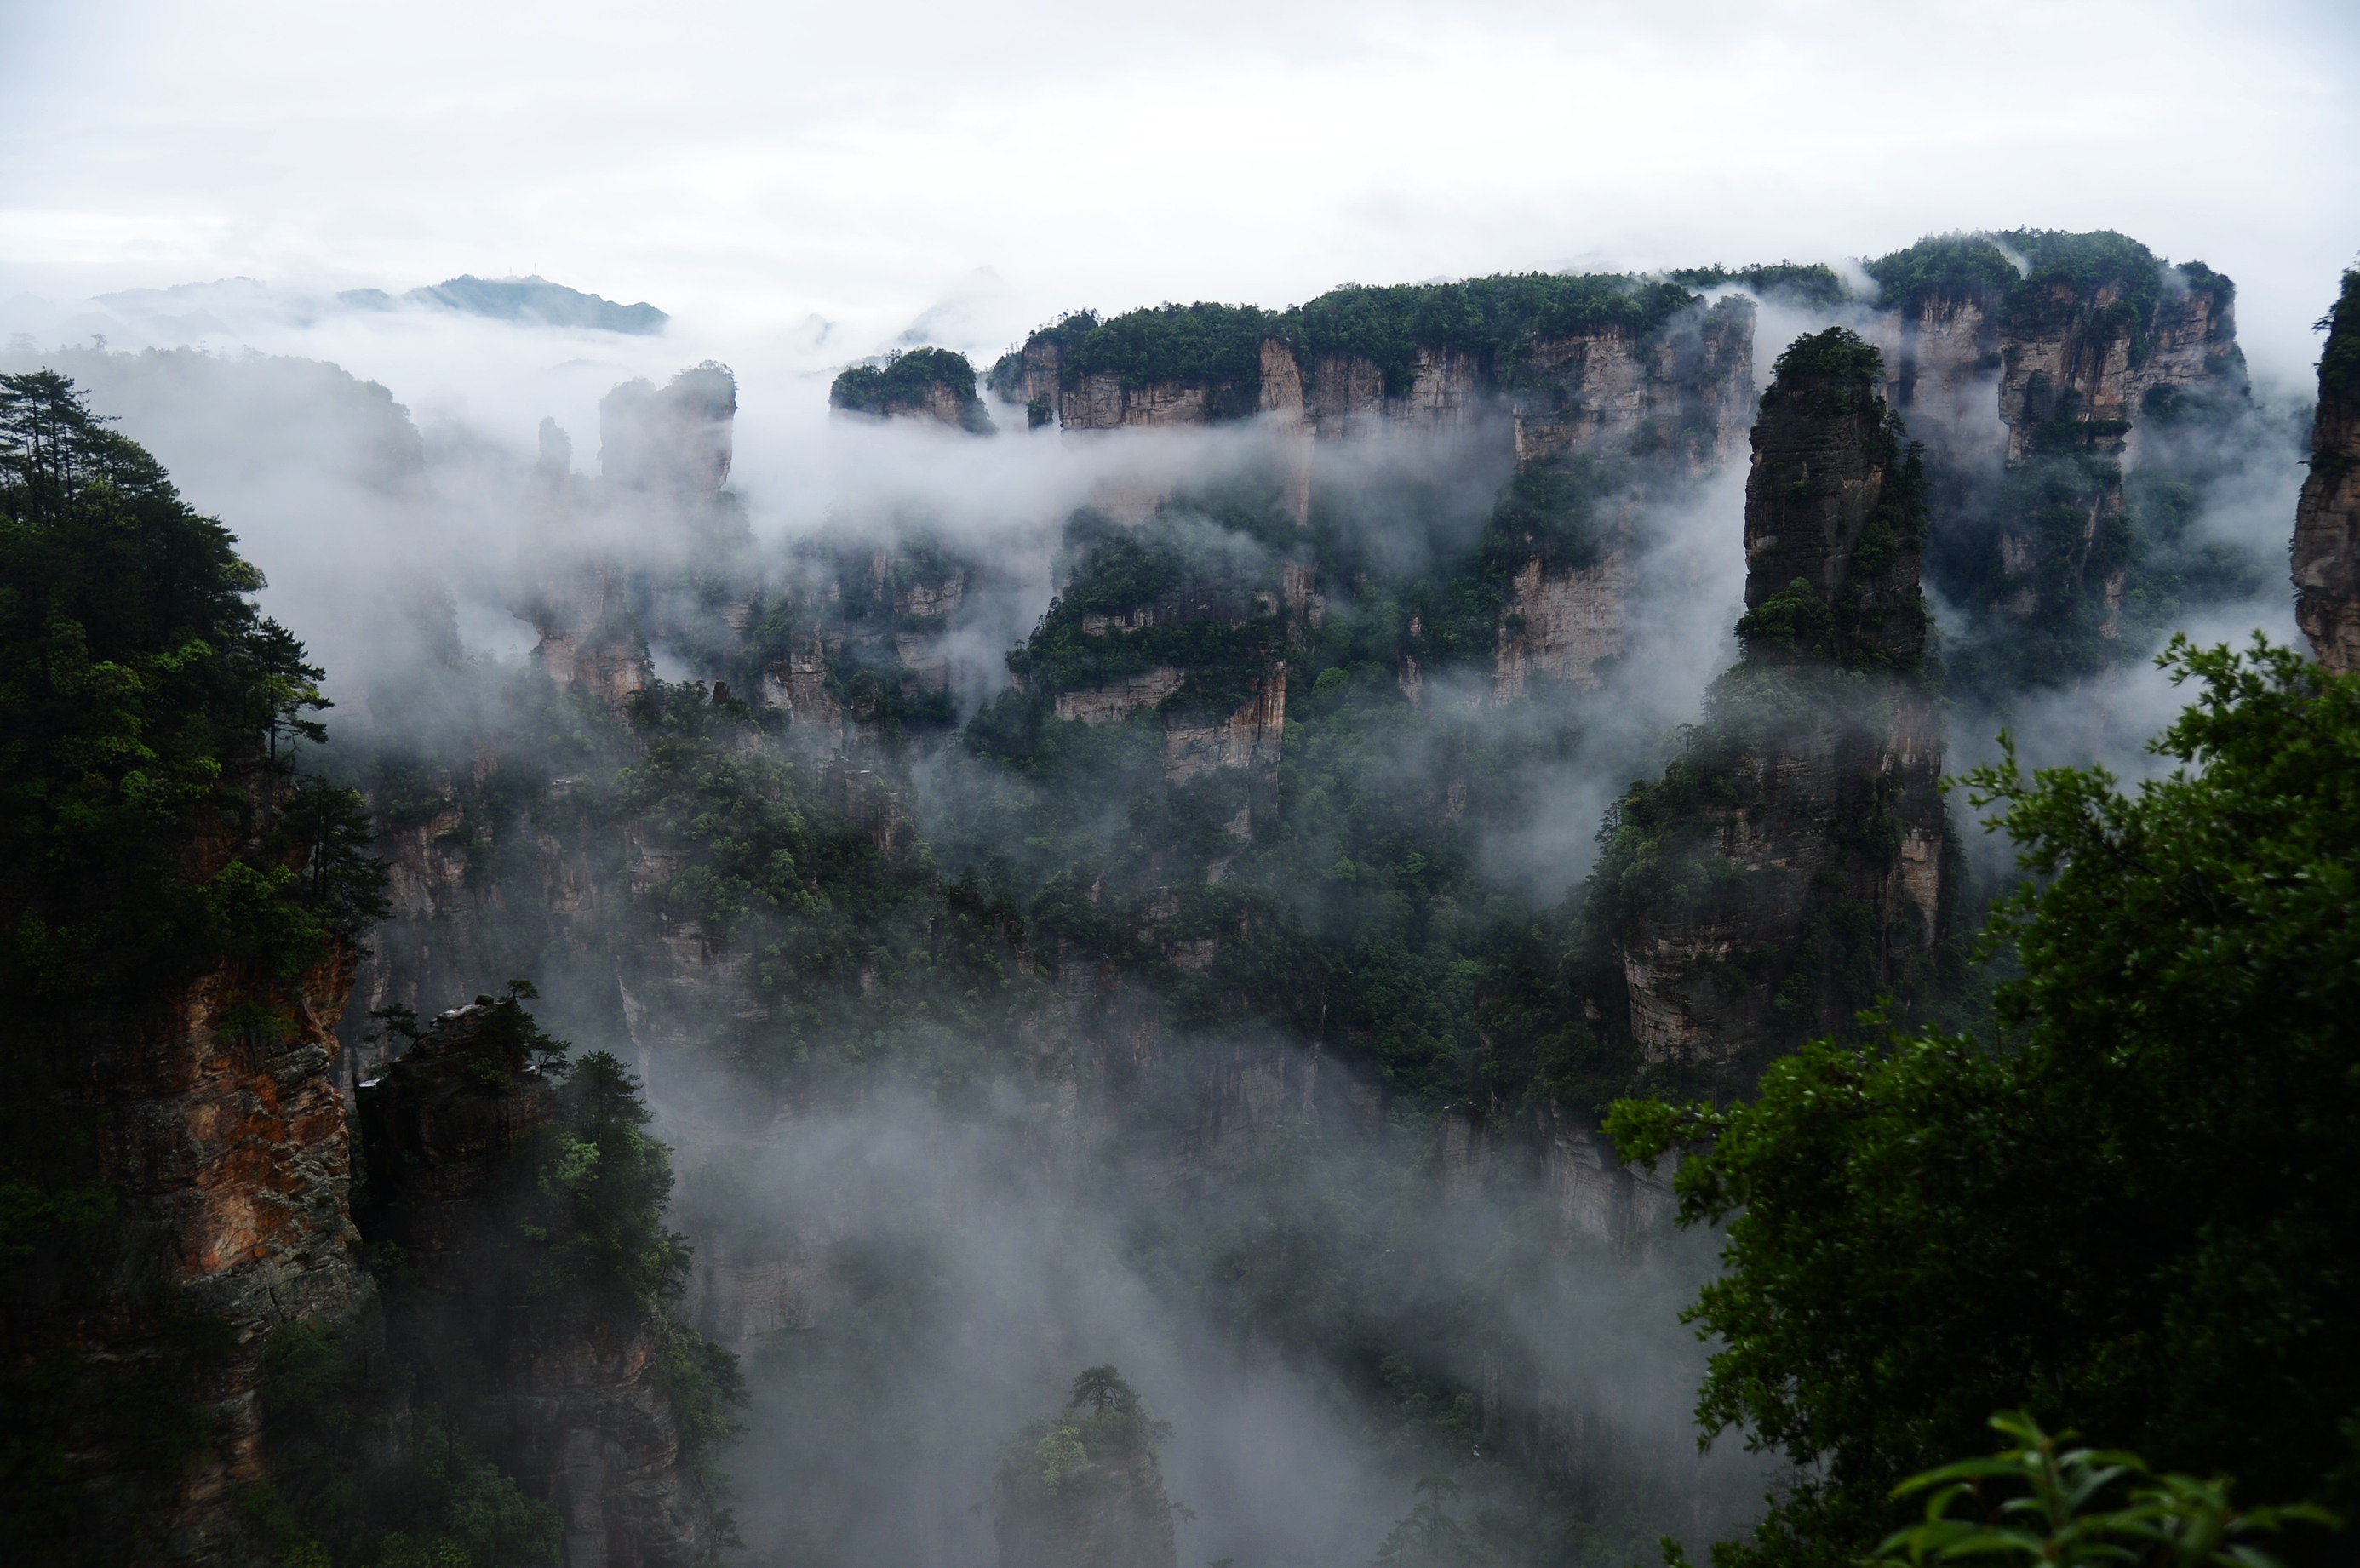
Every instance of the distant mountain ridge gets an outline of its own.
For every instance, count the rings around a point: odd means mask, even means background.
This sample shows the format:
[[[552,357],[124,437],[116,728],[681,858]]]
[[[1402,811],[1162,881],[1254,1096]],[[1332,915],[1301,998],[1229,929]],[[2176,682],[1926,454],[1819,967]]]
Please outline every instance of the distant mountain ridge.
[[[626,305],[535,276],[492,279],[464,274],[435,285],[409,290],[399,298],[402,301],[439,307],[496,319],[535,322],[552,326],[598,329],[633,335],[660,335],[669,321],[668,313],[645,301]],[[356,289],[338,293],[339,303],[358,309],[390,309],[395,298],[379,289]]]

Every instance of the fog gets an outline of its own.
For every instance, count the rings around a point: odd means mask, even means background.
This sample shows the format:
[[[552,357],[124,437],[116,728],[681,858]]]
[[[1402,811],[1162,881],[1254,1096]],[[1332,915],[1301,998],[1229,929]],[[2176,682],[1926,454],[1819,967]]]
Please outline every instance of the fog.
[[[1164,1023],[1133,980],[1034,973],[1022,1027],[990,1040],[944,1026],[905,1057],[839,1030],[827,1074],[747,1062],[727,1019],[744,955],[668,960],[701,940],[674,922],[588,942],[526,927],[548,864],[465,907],[478,977],[382,964],[389,999],[433,1011],[530,967],[554,1027],[635,1062],[680,1171],[676,1214],[699,1258],[684,1313],[746,1360],[748,1432],[726,1456],[748,1562],[976,1567],[992,1561],[991,1510],[1001,1445],[1084,1366],[1117,1362],[1175,1432],[1163,1460],[1185,1563],[1365,1564],[1427,1473],[1464,1483],[1462,1511],[1522,1541],[1587,1528],[1582,1562],[1633,1561],[1666,1531],[1695,1546],[1743,1524],[1777,1475],[1731,1433],[1700,1459],[1688,1413],[1704,1353],[1677,1317],[1712,1267],[1713,1236],[1673,1231],[1660,1174],[1624,1172],[1573,1124],[1493,1125],[1491,1106],[1415,1111],[1326,1029],[1189,1029]],[[1008,661],[1072,572],[1067,520],[1086,507],[1164,528],[1207,575],[1274,578],[1273,549],[1189,497],[1267,474],[1278,447],[1261,427],[1061,435],[996,402],[997,436],[827,416],[825,387],[845,340],[809,325],[639,338],[484,321],[420,307],[354,312],[286,288],[86,302],[20,329],[0,365],[61,368],[169,467],[192,503],[226,519],[271,581],[262,598],[326,666],[341,767],[400,751],[452,780],[486,767],[540,789],[580,768],[503,706],[530,669],[532,604],[602,570],[629,579],[659,680],[716,679],[716,602],[824,604],[847,563],[933,549],[962,562],[965,598],[937,647],[956,722],[1007,689]],[[1561,920],[1590,868],[1606,807],[1669,757],[1734,648],[1744,579],[1743,450],[1713,474],[1620,495],[1605,507],[1627,581],[1622,648],[1592,689],[1546,681],[1511,703],[1487,664],[1430,670],[1365,786],[1430,804],[1467,790],[1476,891],[1522,920]],[[1458,436],[1322,443],[1312,458],[1316,517],[1371,567],[1322,581],[1334,616],[1466,558],[1509,472],[1502,429],[1480,418]],[[2268,377],[2219,449],[2176,455],[2203,484],[2198,532],[2253,569],[2253,592],[2187,618],[2200,638],[2292,637],[2283,560],[2300,465],[2300,388]],[[734,366],[738,404],[727,494],[690,502],[621,483],[599,402],[634,376],[657,384],[707,358]],[[1987,759],[2003,722],[2036,763],[2098,761],[2135,778],[2176,696],[2137,663],[1994,712],[1951,706],[1953,768]],[[896,776],[920,835],[955,825],[1022,781],[945,743],[829,763],[794,748],[813,779],[858,763]],[[1165,846],[1122,870],[1133,800],[1112,786],[1065,831],[1094,849],[1104,884],[1219,876]],[[1755,380],[1796,335],[1866,311],[1819,312],[1761,300]],[[986,279],[909,324],[982,335],[1007,314]],[[1306,926],[1337,917],[1346,895],[1309,880],[1286,890]],[[944,831],[939,875],[968,876],[981,861]],[[933,1004],[923,981],[885,975],[877,996]],[[1344,853],[1306,829],[1298,863],[1323,866]]]

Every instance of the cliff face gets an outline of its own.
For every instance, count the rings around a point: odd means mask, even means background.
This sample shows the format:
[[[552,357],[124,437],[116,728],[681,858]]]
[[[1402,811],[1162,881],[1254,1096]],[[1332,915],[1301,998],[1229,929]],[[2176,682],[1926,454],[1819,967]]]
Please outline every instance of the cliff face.
[[[2019,688],[2093,673],[2114,661],[2124,604],[2139,596],[2159,603],[2209,586],[2169,562],[2142,581],[2142,519],[2126,500],[2125,475],[2169,451],[2142,454],[2143,430],[2191,417],[2224,426],[2246,408],[2243,360],[2235,345],[2232,285],[2199,262],[2172,267],[2121,234],[2029,232],[1927,241],[1870,265],[1893,301],[1870,335],[1886,354],[1885,394],[1926,446],[1939,526],[1928,559],[1935,586],[1964,613],[1952,668],[1961,690],[1988,702]]]
[[[94,1519],[90,1535],[115,1542],[125,1562],[248,1563],[259,1550],[239,1505],[239,1488],[269,1476],[261,1421],[262,1355],[274,1331],[298,1320],[337,1332],[356,1323],[373,1297],[344,1204],[348,1163],[344,1100],[335,1084],[333,1027],[352,979],[348,951],[262,1001],[279,1016],[280,1028],[235,1021],[257,998],[227,974],[208,975],[163,1005],[142,1029],[84,1041],[84,1100],[101,1115],[100,1171],[114,1197],[103,1298],[77,1321],[47,1325],[55,1348],[19,1336],[13,1350],[49,1349],[86,1382],[86,1403],[66,1414],[65,1464]],[[145,1451],[175,1428],[192,1452],[160,1487]]]
[[[502,1024],[502,1004],[485,999],[446,1014],[379,1078],[360,1087],[360,1115],[370,1183],[361,1211],[371,1241],[399,1248],[403,1272],[388,1298],[388,1333],[398,1353],[424,1374],[420,1393],[460,1413],[528,1492],[554,1505],[563,1518],[565,1568],[667,1568],[707,1562],[718,1548],[709,1510],[680,1467],[680,1433],[658,1374],[667,1330],[641,1312],[548,1289],[527,1254],[515,1193],[537,1180],[538,1157],[559,1114],[556,1092]]]
[[[1315,436],[1323,440],[1366,440],[1389,430],[1446,431],[1476,419],[1489,384],[1475,355],[1458,347],[1414,345],[1409,384],[1399,395],[1388,394],[1383,368],[1364,356],[1337,352],[1313,354],[1304,372],[1306,423]]]
[[[1716,1071],[1810,1032],[1841,1029],[1880,993],[1908,994],[1943,933],[1941,756],[1937,709],[1916,678],[1927,625],[1917,578],[1924,525],[1922,476],[1877,390],[1878,355],[1841,331],[1798,341],[1783,358],[1754,429],[1747,495],[1747,659],[1718,682],[1696,739],[1666,779],[1623,800],[1592,897],[1612,935],[1598,986],[1612,1029],[1644,1063]],[[1643,872],[1634,855],[1665,866]]]
[[[2292,574],[2297,592],[2297,618],[2323,667],[2340,673],[2360,670],[2360,270],[2344,274],[2341,296],[2329,319],[2330,332],[2320,365],[2319,400],[2312,430],[2310,471],[2299,502],[2292,551]]]
[[[1711,307],[1693,306],[1644,336],[1618,325],[1565,337],[1541,337],[1533,343],[1510,388],[1518,463],[1568,456],[1609,454],[1668,458],[1690,474],[1716,469],[1730,454],[1754,403],[1753,305],[1742,296],[1730,296]]]
[[[2043,426],[2063,421],[2081,426],[2097,449],[2119,453],[2149,392],[2159,387],[2185,387],[2238,373],[2233,313],[2224,297],[2212,287],[2191,287],[2185,274],[2166,274],[2158,298],[2149,304],[2128,297],[2125,282],[2112,278],[2079,287],[2071,279],[2030,278],[2003,312],[1998,408],[2008,428],[2007,460],[2018,463],[2038,446]]]
[[[838,412],[883,419],[913,419],[978,434],[991,434],[995,427],[976,389],[977,374],[963,354],[931,346],[896,354],[879,365],[858,366],[841,373],[831,386],[830,407]]]
[[[1954,292],[1931,292],[1920,299],[1880,314],[1867,334],[1883,354],[1887,372],[1884,391],[1889,404],[1905,418],[1926,448],[1928,463],[1938,472],[1990,461],[2004,452],[2009,432],[1998,415],[1998,381],[2004,359],[1997,290],[1963,286]]]
[[[641,379],[617,386],[600,404],[602,477],[609,484],[626,490],[702,497],[717,494],[727,483],[734,452],[735,380],[727,368],[709,363],[682,373],[661,389]]]
[[[1537,676],[1563,681],[1587,691],[1601,684],[1597,670],[1601,661],[1620,657],[1625,648],[1625,608],[1634,579],[1626,545],[1618,542],[1596,566],[1550,571],[1539,556],[1528,559],[1513,579],[1513,596],[1502,614],[1493,681],[1493,702],[1503,704],[1522,699]]]

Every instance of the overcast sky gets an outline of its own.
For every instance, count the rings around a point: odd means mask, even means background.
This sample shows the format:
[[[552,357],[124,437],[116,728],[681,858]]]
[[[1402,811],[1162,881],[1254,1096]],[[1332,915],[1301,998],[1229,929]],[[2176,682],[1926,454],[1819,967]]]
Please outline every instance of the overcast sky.
[[[2236,278],[2247,350],[2266,375],[2309,368],[2316,319],[2360,244],[2360,5],[2349,0],[1731,3],[1637,5],[1199,0],[1195,4],[590,3],[10,3],[0,37],[0,296],[71,301],[106,289],[248,275],[278,285],[407,288],[461,273],[528,273],[674,311],[685,341],[720,345],[833,330],[814,353],[845,361],[880,347],[934,306],[942,339],[992,348],[1061,309],[1207,298],[1285,304],[1334,284],[1535,268],[1875,255],[1934,230],[2023,225],[2124,229],[2175,259],[2202,258]]]

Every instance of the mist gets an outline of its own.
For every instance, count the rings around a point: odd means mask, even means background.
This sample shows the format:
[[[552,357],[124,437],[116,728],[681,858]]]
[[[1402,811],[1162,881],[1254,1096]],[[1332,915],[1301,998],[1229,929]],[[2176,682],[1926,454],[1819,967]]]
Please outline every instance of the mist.
[[[793,948],[767,913],[726,934],[667,907],[650,941],[589,896],[563,921],[526,909],[574,877],[647,893],[673,872],[642,833],[592,833],[655,743],[606,713],[539,706],[556,601],[607,583],[644,634],[650,674],[710,715],[726,677],[757,710],[714,754],[775,760],[797,811],[867,844],[911,887],[967,888],[983,926],[1023,920],[990,898],[1065,890],[1112,924],[1162,918],[1270,855],[1287,939],[1376,928],[1400,891],[1362,879],[1347,831],[1311,812],[1273,847],[1262,787],[1174,774],[1138,734],[1086,724],[1109,769],[1093,795],[1047,800],[1021,766],[963,737],[1013,687],[1011,658],[1076,579],[1089,526],[1167,540],[1198,578],[1274,589],[1286,552],[1230,502],[1268,479],[1280,447],[1267,424],[1093,434],[1025,430],[1022,408],[994,402],[997,435],[828,415],[825,376],[849,357],[836,326],[634,337],[487,321],[416,308],[361,313],[245,289],[104,304],[52,321],[77,347],[16,338],[0,363],[70,373],[269,574],[261,603],[308,643],[337,705],[327,766],[374,792],[421,798],[388,839],[450,877],[408,888],[353,1011],[398,1004],[432,1014],[518,973],[533,977],[552,1028],[634,1063],[678,1171],[674,1216],[697,1254],[684,1316],[743,1360],[752,1393],[745,1434],[725,1455],[748,1563],[975,1566],[991,1560],[994,1491],[1012,1438],[1087,1366],[1118,1364],[1173,1433],[1162,1456],[1184,1563],[1366,1564],[1428,1474],[1452,1477],[1470,1524],[1601,1563],[1637,1559],[1666,1532],[1695,1548],[1746,1525],[1780,1476],[1733,1432],[1699,1455],[1690,1408],[1706,1354],[1677,1317],[1714,1268],[1715,1237],[1672,1227],[1669,1171],[1626,1171],[1582,1117],[1415,1099],[1324,1006],[1257,1029],[1172,1018],[1110,964],[1008,941],[1006,1015],[985,1029],[912,953],[878,943],[847,958],[851,1018],[811,1008],[790,1062],[762,1059],[737,986]],[[1382,713],[1365,756],[1289,755],[1291,803],[1349,784],[1382,813],[1444,820],[1468,874],[1437,901],[1448,920],[1563,935],[1612,803],[1672,756],[1735,648],[1744,580],[1743,454],[1701,475],[1631,487],[1601,506],[1624,614],[1595,668],[1509,691],[1492,663],[1287,668],[1289,714]],[[1464,566],[1514,468],[1503,423],[1485,413],[1454,433],[1318,445],[1309,535],[1351,553],[1318,587],[1329,618],[1412,616],[1421,586]],[[2181,547],[2235,561],[2250,590],[2202,604],[2177,627],[2203,641],[2293,637],[2282,556],[2300,462],[2300,393],[2262,377],[2251,407],[2213,445],[2134,453],[2132,471],[2173,469],[2202,499]],[[924,628],[943,716],[931,738],[786,712],[799,695],[747,696],[738,658],[772,611],[803,639],[858,638],[843,606],[913,560],[941,558],[928,590],[957,581],[956,607]],[[1991,759],[2003,724],[2030,765],[2097,763],[2135,779],[2177,695],[2152,668],[2134,663],[1994,710],[1955,703],[1947,716],[1951,771]],[[727,484],[694,495],[624,479],[612,389],[711,362],[736,373]],[[1757,301],[1755,388],[1786,343],[1827,324],[1875,325],[1864,306],[1814,310],[1776,294]],[[992,332],[994,291],[978,287],[907,327]],[[1015,800],[1055,822],[1064,864],[1004,841]],[[479,827],[468,794],[537,801]],[[878,647],[917,633],[886,594]],[[1967,610],[1935,600],[1944,635],[1969,636]],[[1206,970],[1217,934],[1169,962]],[[1437,990],[1473,1018],[1478,989]]]

